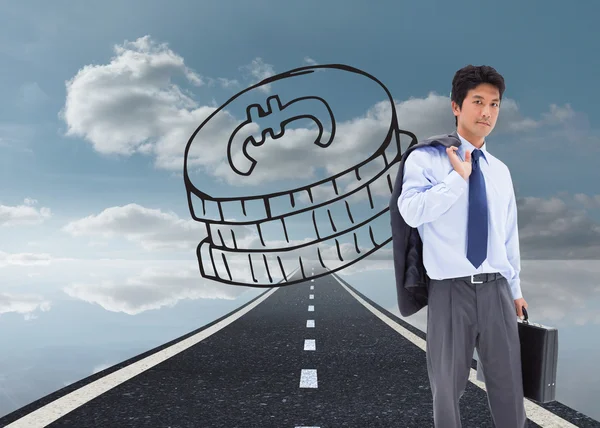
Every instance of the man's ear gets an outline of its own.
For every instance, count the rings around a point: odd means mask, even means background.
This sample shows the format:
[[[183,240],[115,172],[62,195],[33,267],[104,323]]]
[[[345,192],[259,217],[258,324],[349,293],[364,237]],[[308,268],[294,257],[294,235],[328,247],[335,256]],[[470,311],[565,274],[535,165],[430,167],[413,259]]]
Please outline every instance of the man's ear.
[[[460,109],[458,105],[455,101],[451,101],[451,104],[452,110],[455,116],[458,114],[456,113],[460,113]]]

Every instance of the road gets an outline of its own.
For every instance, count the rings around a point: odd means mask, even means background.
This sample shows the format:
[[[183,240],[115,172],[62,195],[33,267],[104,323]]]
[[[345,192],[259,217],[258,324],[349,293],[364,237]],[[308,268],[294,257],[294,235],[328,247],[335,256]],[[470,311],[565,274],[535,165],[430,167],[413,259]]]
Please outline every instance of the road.
[[[183,337],[75,383],[0,419],[0,425],[12,428],[41,426],[58,427],[225,427],[291,427],[433,427],[432,400],[426,368],[423,333],[360,294],[335,273],[294,285],[270,289],[239,309]],[[528,401],[529,427],[600,427],[599,423],[559,403],[539,406]],[[460,404],[463,427],[492,427],[486,392],[474,382],[470,382]],[[308,267],[316,273],[323,268],[319,265]]]

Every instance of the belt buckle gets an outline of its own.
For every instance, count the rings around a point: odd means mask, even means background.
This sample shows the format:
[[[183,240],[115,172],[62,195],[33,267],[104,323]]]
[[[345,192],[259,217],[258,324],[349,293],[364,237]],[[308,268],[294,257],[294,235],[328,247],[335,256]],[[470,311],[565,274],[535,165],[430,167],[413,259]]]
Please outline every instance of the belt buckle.
[[[480,282],[474,281],[474,276],[479,274],[472,274],[471,277],[471,283],[476,284],[480,283],[484,283],[484,281],[478,281]]]

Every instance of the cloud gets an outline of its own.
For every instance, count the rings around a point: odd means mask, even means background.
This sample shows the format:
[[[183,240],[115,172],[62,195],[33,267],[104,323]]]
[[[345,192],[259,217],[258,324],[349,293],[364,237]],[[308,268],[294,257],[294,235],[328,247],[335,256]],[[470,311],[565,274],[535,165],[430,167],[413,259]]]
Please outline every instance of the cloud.
[[[166,44],[157,44],[146,36],[132,42],[128,42],[114,47],[115,54],[110,63],[103,65],[86,65],[73,78],[66,82],[67,97],[61,116],[68,125],[67,135],[86,138],[98,153],[128,155],[138,152],[156,154],[159,159],[166,154],[155,147],[171,144],[184,135],[172,129],[180,129],[189,134],[197,124],[211,112],[211,108],[194,108],[198,105],[171,80],[180,76],[193,85],[201,86],[204,79],[185,65],[183,59],[168,48]],[[179,146],[182,150],[186,140],[181,140]]]
[[[578,193],[573,196],[573,200],[578,203],[582,204],[584,208],[589,209],[600,209],[600,194],[594,196]]]
[[[568,102],[564,107],[560,107],[555,104],[550,104],[550,112],[542,114],[543,118],[546,123],[553,123],[557,122],[564,123],[576,117],[576,114]]]
[[[35,208],[37,201],[26,197],[22,205],[14,206],[0,205],[0,225],[4,226],[27,225],[38,225],[42,223],[52,215],[50,208],[43,207],[40,209]]]
[[[37,318],[36,312],[38,311],[45,312],[50,310],[51,306],[51,302],[46,300],[41,296],[36,294],[19,294],[0,292],[0,315],[8,313],[18,313],[24,316],[25,320],[29,320]]]
[[[35,268],[24,266],[10,266],[1,274],[6,283],[19,290],[37,290],[40,286],[54,294],[59,289],[71,298],[98,305],[111,312],[120,312],[132,315],[165,307],[172,307],[182,300],[214,299],[225,300],[233,300],[247,292],[254,293],[260,290],[228,285],[207,279],[201,276],[195,254],[191,254],[183,260],[169,259],[66,259],[61,264],[53,263]],[[41,310],[49,309],[50,302],[36,294],[13,294],[0,292],[0,312],[11,312],[30,313],[36,309]],[[233,271],[250,278],[250,269],[233,263],[230,267]],[[41,274],[33,277],[26,273]]]
[[[67,135],[85,138],[99,153],[129,156],[138,153],[152,156],[158,168],[178,173],[182,170],[184,149],[190,136],[205,119],[216,110],[217,103],[202,105],[195,100],[187,87],[206,87],[218,83],[227,88],[239,87],[239,79],[204,77],[186,66],[183,58],[163,43],[157,43],[147,35],[132,42],[125,42],[114,47],[115,56],[106,64],[84,66],[67,84],[67,98],[61,114],[68,127]],[[364,160],[375,148],[379,133],[388,125],[390,108],[384,103],[365,106],[365,113],[338,123],[336,141],[342,141],[319,154],[313,151],[310,142],[315,138],[315,128],[301,126],[286,132],[285,141],[278,144],[265,143],[269,150],[256,149],[255,156],[264,169],[257,168],[251,177],[239,177],[231,171],[221,144],[213,144],[200,150],[191,149],[188,160],[190,168],[200,168],[203,173],[233,186],[262,184],[275,178],[279,181],[289,179],[318,180],[321,172],[328,174]],[[395,101],[400,128],[414,132],[420,140],[430,136],[446,132],[454,126],[449,97],[430,92],[426,97]],[[495,134],[514,134],[536,129],[557,129],[566,127],[581,116],[574,112],[570,105],[560,106],[552,104],[539,120],[523,116],[515,100],[503,99],[502,109]],[[214,142],[226,142],[241,119],[231,111],[215,116],[203,131],[203,140]],[[259,57],[238,68],[243,78],[253,84],[276,73],[274,67]],[[311,64],[315,61],[306,56],[303,62]],[[270,85],[265,85],[262,90],[270,93]],[[309,165],[305,160],[309,155],[313,159]]]
[[[204,224],[191,220],[183,220],[173,213],[145,207],[135,204],[130,204],[123,206],[118,206],[107,208],[97,215],[93,215],[68,223],[62,230],[74,236],[87,236],[109,238],[123,236],[128,240],[137,244],[146,250],[190,250],[195,248],[206,235],[206,228]]]
[[[251,84],[254,84],[274,75],[275,75],[275,71],[273,65],[264,62],[262,58],[257,57],[248,64],[240,67],[240,70],[245,73],[245,77],[251,81]],[[271,85],[267,84],[260,87],[259,89],[265,93],[269,93],[271,89]]]
[[[221,78],[217,78],[217,80],[223,88],[237,88],[241,85],[237,79],[230,79],[219,77]]]
[[[526,197],[517,199],[519,234],[522,258],[537,259],[600,259],[600,226],[589,217],[586,210],[599,207],[600,194],[593,197],[580,194],[571,196],[563,192],[548,199],[533,197]]]
[[[164,267],[148,268],[134,274],[121,275],[110,274],[109,279],[92,282],[77,281],[68,286],[63,288],[64,292],[74,298],[90,303],[96,304],[111,312],[121,312],[131,315],[135,315],[150,310],[155,310],[164,307],[173,307],[178,301],[186,299],[194,300],[201,299],[234,299],[247,290],[243,287],[229,286],[205,279],[200,276],[197,265],[193,264],[182,269],[181,267]],[[106,277],[106,273],[101,276]]]
[[[46,266],[50,264],[53,259],[50,254],[42,253],[13,253],[13,254],[0,251],[0,267],[13,266]]]
[[[196,87],[212,86],[216,80],[224,87],[234,87],[238,85],[238,81],[224,78],[213,79],[203,77],[185,65],[183,58],[171,50],[167,44],[158,44],[147,35],[132,42],[125,42],[114,47],[115,55],[108,64],[84,66],[74,77],[66,82],[66,101],[60,115],[67,125],[67,136],[80,137],[89,141],[97,152],[106,155],[130,156],[137,153],[155,156],[156,167],[173,171],[181,171],[184,148],[191,134],[216,108],[212,106],[200,106],[175,80],[183,78],[184,82]],[[245,68],[253,76],[268,75],[270,66],[257,60]],[[228,128],[229,123],[213,123],[215,141],[221,141],[229,136],[220,135],[219,130]],[[210,163],[212,159],[201,157],[202,161]],[[233,119],[225,117],[225,121]]]

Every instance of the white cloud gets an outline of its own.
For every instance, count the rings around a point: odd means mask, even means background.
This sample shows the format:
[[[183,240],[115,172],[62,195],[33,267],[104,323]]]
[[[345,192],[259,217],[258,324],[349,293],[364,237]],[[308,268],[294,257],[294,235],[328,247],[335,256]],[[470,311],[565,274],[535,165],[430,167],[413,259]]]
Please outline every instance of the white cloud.
[[[204,78],[186,66],[182,57],[173,52],[167,45],[154,42],[148,35],[133,42],[128,42],[114,47],[115,55],[108,64],[84,66],[73,78],[66,82],[67,97],[61,116],[67,125],[67,135],[81,137],[90,142],[96,151],[102,154],[114,154],[128,156],[138,153],[153,155],[159,168],[175,171],[181,171],[184,148],[191,134],[216,108],[212,106],[201,106],[191,98],[190,94],[173,81],[182,77],[188,83],[195,86],[212,85],[215,79]],[[219,141],[226,137],[220,134],[220,129],[227,128],[228,123],[213,123],[215,140]],[[236,81],[222,78],[218,80],[225,87],[238,85]],[[210,163],[212,159],[201,156],[197,161],[201,163]],[[232,120],[224,116],[223,121]]]
[[[105,278],[100,281],[86,282],[79,280],[64,288],[64,292],[70,296],[91,303],[96,304],[111,312],[121,312],[131,315],[135,315],[150,310],[155,310],[164,307],[173,307],[178,301],[186,299],[194,300],[201,299],[234,299],[247,290],[243,287],[229,286],[202,278],[196,264],[184,267],[162,267],[148,268],[136,273],[120,274],[97,274]]]
[[[129,204],[127,205],[107,208],[97,215],[93,215],[71,222],[62,229],[73,236],[87,236],[109,238],[122,236],[130,241],[140,245],[144,250],[193,250],[206,235],[206,226],[196,221],[180,219],[175,213],[164,212],[159,209],[146,208],[137,204]]]
[[[245,73],[245,76],[250,79],[251,83],[254,84],[276,74],[273,65],[264,62],[262,58],[257,57],[248,64],[241,67],[240,66],[240,70]],[[271,84],[260,86],[259,90],[264,92],[269,93],[271,89]]]
[[[223,88],[238,88],[240,85],[239,81],[235,79],[219,78],[217,78],[218,82],[220,83]]]
[[[216,110],[216,103],[201,106],[182,85],[186,83],[194,86],[211,85],[218,81],[223,87],[237,87],[240,82],[236,79],[203,77],[186,66],[183,59],[166,45],[154,42],[148,35],[135,41],[115,46],[115,55],[108,64],[84,66],[67,84],[67,98],[62,115],[68,126],[67,135],[86,138],[99,153],[129,155],[140,153],[155,157],[156,167],[177,172],[181,171],[185,146],[190,136],[205,119]],[[338,124],[336,142],[326,150],[317,151],[310,142],[315,136],[316,130],[302,127],[287,131],[285,137],[276,144],[265,142],[269,150],[258,147],[250,147],[259,163],[252,177],[239,177],[231,171],[221,143],[196,149],[193,145],[188,158],[190,168],[201,168],[202,172],[231,185],[258,185],[270,180],[300,179],[314,181],[321,172],[331,173],[360,162],[376,149],[378,138],[373,135],[382,131],[389,122],[390,108],[385,103],[373,106],[363,115]],[[430,92],[425,98],[414,98],[395,102],[400,128],[415,132],[419,140],[454,129],[454,117],[450,111],[450,98]],[[552,127],[565,126],[577,116],[568,104],[563,107],[552,105],[540,120],[523,117],[515,100],[505,99],[495,134],[520,132],[548,125]],[[202,131],[202,141],[226,142],[239,121],[231,112],[221,111]],[[244,79],[254,83],[276,74],[274,67],[260,58],[256,58],[240,68]],[[262,90],[270,93],[270,85],[265,85]],[[313,63],[312,58],[306,57],[305,63]],[[308,165],[305,159],[310,157],[312,161]]]
[[[163,250],[185,250],[194,258],[197,245],[206,237],[206,226],[198,221],[181,219],[175,214],[134,204],[129,204],[124,206],[109,207],[101,212],[71,222],[64,226],[62,230],[74,236],[86,236],[94,238],[89,244],[96,246],[107,243],[99,239],[123,237],[148,251]],[[234,231],[238,248],[259,249],[263,247],[255,226],[237,226]],[[303,244],[313,240],[309,238],[285,240],[284,234],[278,235],[267,234],[262,236],[268,248],[284,250],[286,248]],[[321,243],[323,260],[339,261],[335,245],[325,246]],[[303,248],[290,259],[294,267],[298,255],[307,260],[315,258],[315,249],[309,246]],[[220,229],[226,240],[230,241],[231,231],[224,225],[213,229],[213,239],[217,245],[221,245],[217,230]],[[346,261],[354,253],[354,244],[340,242],[343,257]],[[247,259],[245,255],[232,254],[230,259],[235,264],[235,260],[241,260],[239,269],[247,269]],[[241,271],[240,275],[251,275],[250,269]],[[216,264],[223,262],[217,256]],[[284,251],[281,258],[287,259]],[[293,221],[288,227],[294,228]]]
[[[50,264],[53,260],[50,254],[44,253],[8,253],[0,251],[0,267],[13,266],[39,266],[43,265],[46,266]]]
[[[39,225],[52,216],[51,210],[47,207],[43,207],[39,209],[36,208],[37,201],[26,197],[22,205],[14,206],[0,205],[0,225],[5,226],[28,225]]]
[[[36,312],[39,311],[45,312],[50,310],[51,306],[51,302],[46,300],[42,296],[35,294],[20,294],[0,292],[0,315],[8,313],[18,313],[24,316],[25,320],[29,320],[37,318]]]
[[[160,151],[156,146],[174,144],[182,132],[189,134],[213,109],[203,107],[197,108],[197,104],[171,80],[177,77],[184,77],[192,85],[202,85],[204,79],[185,65],[183,59],[163,44],[155,43],[146,36],[133,42],[127,42],[114,48],[116,55],[109,64],[84,66],[73,78],[66,82],[67,96],[65,105],[61,115],[69,127],[66,135],[86,138],[99,153],[129,155],[138,152],[155,153],[159,159],[168,154]],[[186,140],[179,140],[179,146],[182,151]]]
[[[542,114],[544,121],[548,124],[558,122],[556,121],[563,123],[569,120],[575,118],[576,114],[568,102],[564,107],[560,107],[555,104],[550,104],[550,112]]]

